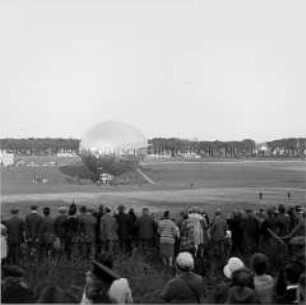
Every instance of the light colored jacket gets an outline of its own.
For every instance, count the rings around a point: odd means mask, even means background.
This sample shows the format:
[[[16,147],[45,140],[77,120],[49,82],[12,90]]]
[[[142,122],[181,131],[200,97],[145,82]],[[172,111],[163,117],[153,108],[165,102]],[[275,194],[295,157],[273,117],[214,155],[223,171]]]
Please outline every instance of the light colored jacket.
[[[179,229],[171,219],[163,219],[158,222],[158,232],[160,235],[160,243],[165,243],[174,244],[175,242],[176,237],[180,236],[179,235]]]

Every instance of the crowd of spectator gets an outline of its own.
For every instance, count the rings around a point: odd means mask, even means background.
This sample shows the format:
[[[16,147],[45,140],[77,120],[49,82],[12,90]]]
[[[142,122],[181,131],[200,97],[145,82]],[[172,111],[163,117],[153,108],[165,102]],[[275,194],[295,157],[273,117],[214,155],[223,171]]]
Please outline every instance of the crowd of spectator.
[[[116,210],[100,205],[97,211],[85,205],[78,207],[73,203],[68,207],[59,207],[57,216],[51,217],[51,209],[45,206],[41,216],[37,205],[31,206],[31,210],[25,219],[19,217],[19,211],[15,208],[11,210],[11,217],[1,220],[2,303],[32,302],[49,303],[77,303],[70,291],[65,291],[58,287],[46,287],[36,297],[24,281],[24,272],[21,267],[23,260],[35,260],[39,263],[47,259],[57,262],[64,258],[74,262],[85,260],[92,262],[92,268],[86,275],[82,304],[103,303],[133,303],[132,292],[128,279],[122,278],[112,269],[114,256],[130,256],[135,249],[158,254],[165,268],[175,270],[175,277],[165,284],[160,296],[165,302],[186,303],[203,303],[205,298],[205,286],[203,277],[216,275],[224,277],[214,286],[213,303],[259,303],[266,304],[279,303],[302,304],[305,300],[305,212],[300,205],[288,207],[282,205],[267,209],[235,211],[225,217],[220,208],[210,217],[201,208],[187,208],[178,215],[171,215],[170,211],[165,211],[162,216],[153,217],[148,208],[143,208],[141,215],[136,215],[133,209],[128,210],[121,204]]]

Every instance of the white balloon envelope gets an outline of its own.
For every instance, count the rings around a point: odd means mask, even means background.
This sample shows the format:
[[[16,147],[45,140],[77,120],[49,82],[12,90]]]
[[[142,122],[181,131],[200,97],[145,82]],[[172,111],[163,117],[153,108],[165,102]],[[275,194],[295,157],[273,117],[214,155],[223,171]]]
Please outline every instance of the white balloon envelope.
[[[124,123],[116,121],[106,121],[96,125],[87,132],[82,139],[80,145],[80,152],[83,162],[92,170],[97,173],[105,172],[113,175],[117,175],[136,168],[139,166],[139,162],[145,157],[147,150],[148,143],[143,133],[134,127]]]

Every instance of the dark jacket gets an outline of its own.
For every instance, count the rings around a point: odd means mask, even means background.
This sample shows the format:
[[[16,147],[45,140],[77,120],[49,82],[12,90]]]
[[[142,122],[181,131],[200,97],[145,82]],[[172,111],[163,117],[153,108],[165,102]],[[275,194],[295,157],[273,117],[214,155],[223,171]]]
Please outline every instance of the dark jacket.
[[[130,239],[133,232],[133,223],[131,218],[126,213],[122,213],[120,212],[117,216],[116,214],[116,218],[118,225],[118,235],[119,239],[125,240]]]
[[[33,240],[36,240],[39,236],[40,228],[43,218],[43,217],[36,213],[32,213],[28,215],[27,214],[25,221],[25,228],[26,238]]]
[[[41,244],[48,244],[52,243],[54,234],[54,220],[49,216],[48,216],[44,218],[43,219],[40,229],[39,239]]]
[[[12,217],[6,221],[6,226],[8,230],[8,239],[7,237],[8,244],[19,244],[23,242],[24,240],[24,235],[23,237],[24,229],[24,221],[20,218],[18,216],[14,216]]]
[[[191,272],[187,272],[179,275],[167,282],[160,296],[167,302],[176,303],[199,303],[199,301],[203,300],[204,292],[204,285],[202,276],[196,274]]]
[[[55,235],[61,238],[65,237],[66,230],[65,229],[65,222],[68,216],[63,214],[58,216],[57,216],[54,221],[54,225]]]
[[[83,236],[84,237],[86,242],[95,242],[96,238],[96,219],[93,215],[89,214],[83,214],[79,216],[79,224],[80,232]]]
[[[141,215],[137,220],[135,224],[136,228],[137,228],[138,236],[141,239],[153,239],[156,228],[157,227],[156,224],[151,216],[147,215]]]

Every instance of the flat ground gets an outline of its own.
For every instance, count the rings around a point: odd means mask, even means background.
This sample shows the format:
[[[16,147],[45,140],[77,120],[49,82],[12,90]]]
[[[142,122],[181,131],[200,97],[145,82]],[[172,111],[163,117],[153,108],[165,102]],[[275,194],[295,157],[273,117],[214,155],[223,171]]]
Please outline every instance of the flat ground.
[[[263,161],[265,162],[180,163],[145,164],[143,170],[157,183],[153,185],[144,184],[111,186],[98,186],[91,183],[78,183],[62,173],[57,166],[24,166],[7,169],[1,169],[2,216],[7,216],[10,208],[15,205],[20,209],[22,214],[27,212],[31,203],[35,202],[56,207],[60,205],[70,203],[73,199],[78,203],[85,203],[89,205],[96,206],[101,203],[112,206],[122,203],[139,210],[145,205],[150,207],[155,213],[166,208],[177,210],[189,205],[201,206],[209,212],[220,206],[226,211],[259,205],[297,204],[305,205],[306,168],[304,161],[293,161],[287,162],[277,161]],[[43,175],[48,178],[48,184],[33,184],[33,178],[36,174]],[[260,190],[263,194],[263,200],[259,203],[258,195]],[[288,201],[287,192],[291,192],[293,199]],[[81,166],[75,162],[76,166]]]

